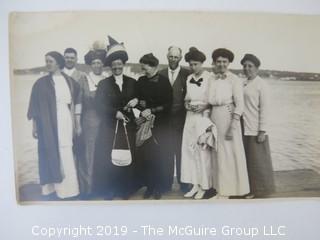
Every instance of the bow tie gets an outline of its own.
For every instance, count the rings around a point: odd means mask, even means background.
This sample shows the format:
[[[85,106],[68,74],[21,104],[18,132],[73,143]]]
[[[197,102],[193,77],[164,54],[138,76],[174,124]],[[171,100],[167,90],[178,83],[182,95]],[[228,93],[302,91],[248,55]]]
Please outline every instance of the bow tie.
[[[203,78],[198,79],[197,82],[193,77],[190,81],[191,84],[195,84],[199,87],[200,87],[202,82],[203,82]]]
[[[215,77],[216,80],[220,79],[224,80],[222,79],[226,79],[227,75],[226,73],[218,73],[220,74],[216,74]]]
[[[147,79],[151,82],[155,82],[156,84],[159,80],[157,73],[156,75],[150,78]]]

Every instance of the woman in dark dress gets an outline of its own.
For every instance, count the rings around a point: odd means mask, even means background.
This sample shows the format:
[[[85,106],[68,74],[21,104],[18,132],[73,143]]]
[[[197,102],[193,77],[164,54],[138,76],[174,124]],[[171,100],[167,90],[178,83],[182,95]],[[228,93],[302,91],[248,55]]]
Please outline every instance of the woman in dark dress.
[[[137,97],[139,100],[138,108],[142,111],[139,118],[136,120],[139,127],[137,134],[137,159],[139,162],[139,174],[143,184],[147,185],[147,189],[144,195],[145,200],[146,199],[154,196],[156,200],[161,198],[163,192],[168,188],[167,184],[168,174],[168,157],[166,153],[165,144],[168,128],[169,113],[172,103],[172,88],[168,79],[158,74],[158,65],[159,61],[151,53],[143,56],[140,61],[144,75],[138,79],[137,88]],[[152,136],[147,134],[152,132]]]
[[[243,125],[243,140],[247,162],[248,171],[250,186],[250,193],[245,198],[261,197],[265,196],[273,192],[275,188],[273,170],[268,136],[269,100],[267,83],[260,77],[258,75],[260,65],[260,61],[254,54],[246,54],[241,61],[244,73],[247,77],[244,88],[244,111],[242,119]]]
[[[129,59],[123,44],[120,44],[110,37],[109,38],[110,45],[107,50],[106,65],[112,68],[112,76],[101,81],[98,85],[96,95],[96,102],[101,120],[96,148],[96,157],[95,173],[99,179],[104,179],[104,183],[97,186],[104,194],[105,199],[111,200],[115,197],[120,197],[123,199],[128,199],[133,190],[133,171],[135,155],[134,152],[135,129],[136,127],[133,114],[132,109],[138,102],[135,90],[136,80],[123,74],[124,63]],[[115,148],[120,149],[128,149],[123,122],[125,124],[127,131],[133,162],[128,166],[116,166],[112,164],[111,156],[114,138],[116,137]],[[119,121],[117,135],[115,136],[117,121]]]

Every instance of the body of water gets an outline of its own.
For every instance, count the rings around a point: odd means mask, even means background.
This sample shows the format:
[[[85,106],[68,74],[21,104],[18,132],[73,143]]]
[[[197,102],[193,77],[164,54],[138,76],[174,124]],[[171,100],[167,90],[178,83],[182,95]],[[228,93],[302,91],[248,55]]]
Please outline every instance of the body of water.
[[[320,173],[320,82],[290,81],[268,80],[270,91],[270,129],[269,133],[274,170],[312,169]],[[38,182],[37,141],[32,138],[32,122],[27,120],[27,109],[31,90],[33,83],[40,77],[35,75],[16,75],[12,84],[13,90],[12,108],[13,116],[14,144],[17,175],[19,185]]]

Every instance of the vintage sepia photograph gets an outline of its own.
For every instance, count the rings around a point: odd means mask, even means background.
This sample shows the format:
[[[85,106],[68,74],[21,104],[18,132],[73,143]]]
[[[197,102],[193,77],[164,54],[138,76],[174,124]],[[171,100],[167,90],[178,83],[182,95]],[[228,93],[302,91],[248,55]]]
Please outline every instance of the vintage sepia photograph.
[[[94,202],[172,200],[205,202],[265,199],[320,197],[320,68],[319,64],[320,46],[320,16],[290,14],[151,11],[82,11],[76,12],[12,12],[9,17],[10,69],[11,102],[16,194],[19,203],[81,201]]]

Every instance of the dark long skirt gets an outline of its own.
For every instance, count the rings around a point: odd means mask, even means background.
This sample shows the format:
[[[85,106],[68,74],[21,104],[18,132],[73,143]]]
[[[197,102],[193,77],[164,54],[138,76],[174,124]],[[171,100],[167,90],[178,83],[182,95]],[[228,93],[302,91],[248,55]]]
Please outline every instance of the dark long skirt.
[[[264,196],[274,192],[275,188],[274,177],[271,157],[268,135],[263,143],[257,143],[257,136],[244,136],[243,141],[246,155],[248,171],[250,186],[251,193],[257,196]]]
[[[127,198],[133,191],[134,187],[133,174],[135,162],[135,149],[134,145],[135,137],[135,129],[130,127],[127,128],[128,135],[130,144],[132,157],[132,161],[131,165],[121,167],[113,165],[111,157],[114,134],[114,130],[104,126],[100,128],[97,140],[96,147],[95,163],[94,176],[94,191],[96,195],[103,196],[110,196],[111,193],[114,197],[118,197]],[[128,149],[127,146],[124,130],[122,124],[119,124],[119,128],[117,136],[116,144],[115,149]]]
[[[164,192],[168,191],[168,184],[169,186],[168,180],[167,165],[163,158],[162,150],[161,146],[157,140],[156,142],[153,137],[144,142],[144,144],[136,149],[137,164],[136,173],[138,178],[140,182],[140,186],[146,186],[151,191],[155,191]]]

